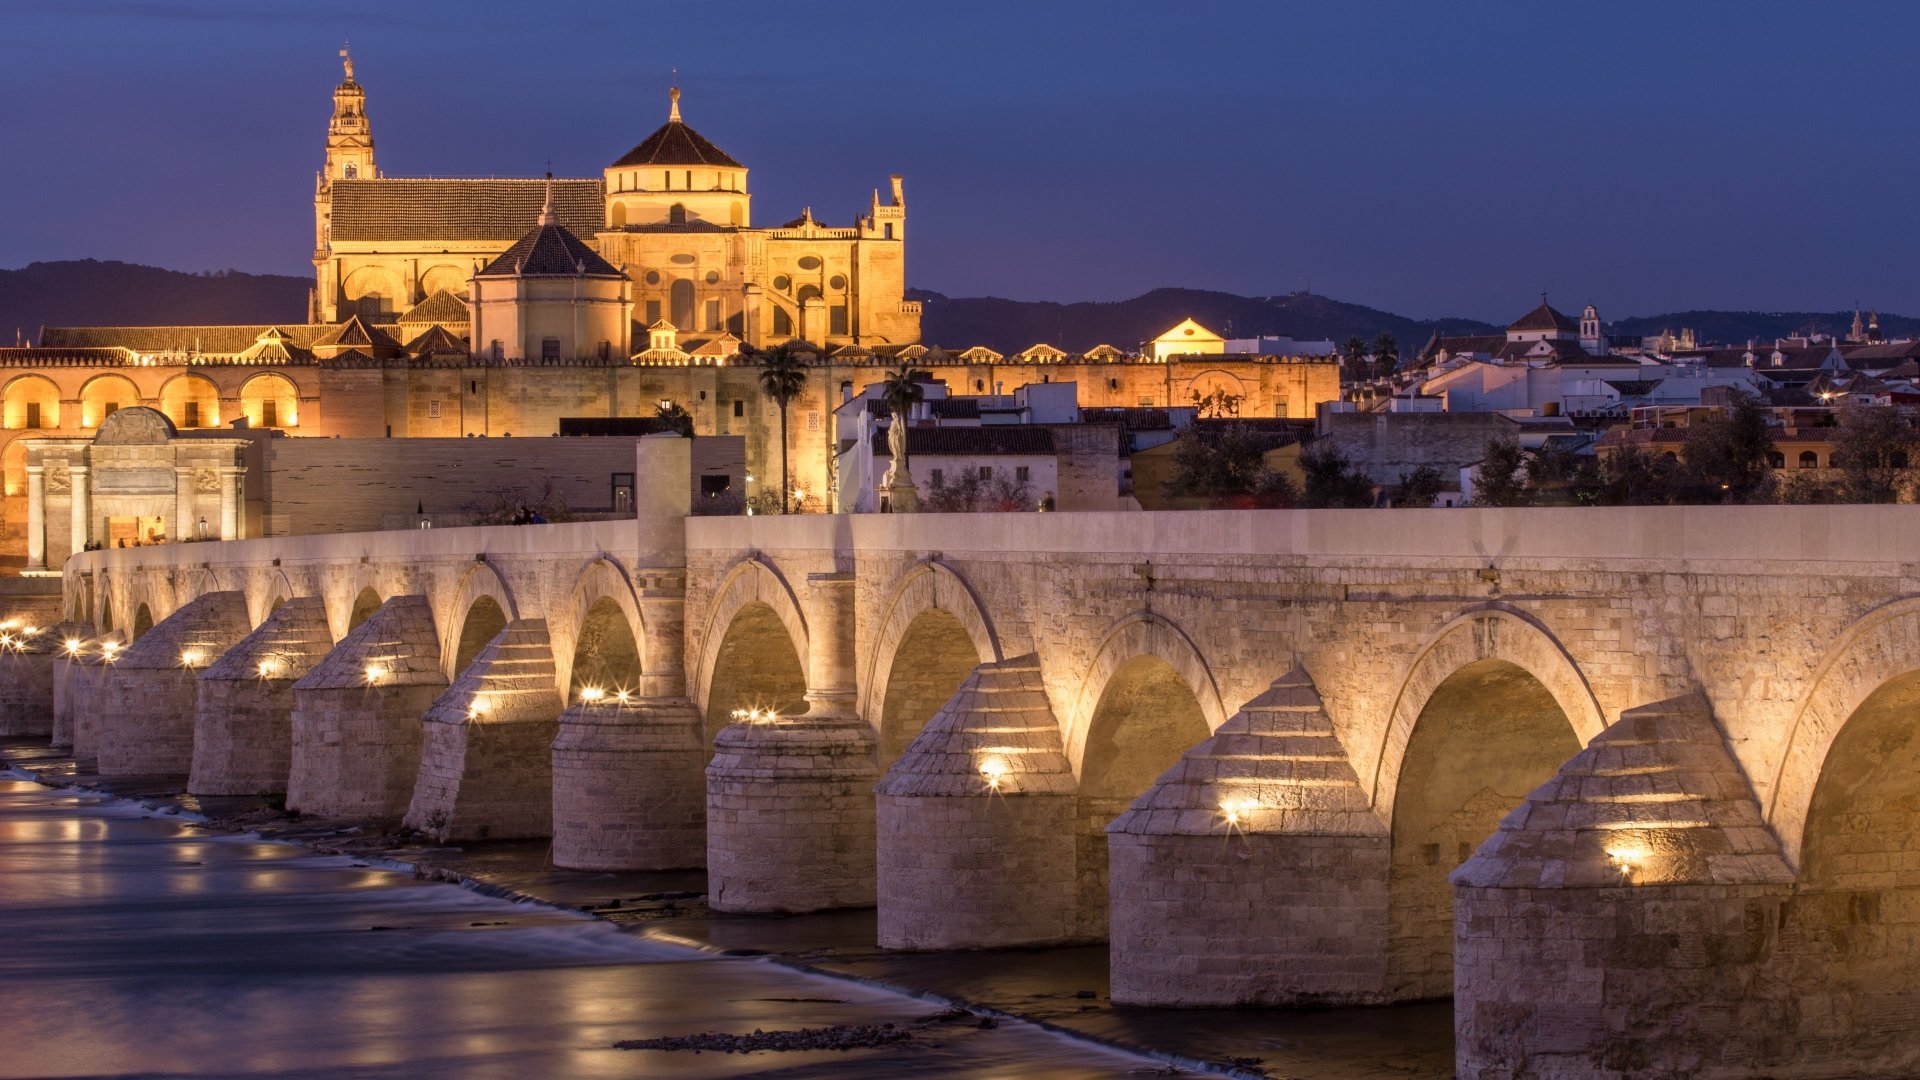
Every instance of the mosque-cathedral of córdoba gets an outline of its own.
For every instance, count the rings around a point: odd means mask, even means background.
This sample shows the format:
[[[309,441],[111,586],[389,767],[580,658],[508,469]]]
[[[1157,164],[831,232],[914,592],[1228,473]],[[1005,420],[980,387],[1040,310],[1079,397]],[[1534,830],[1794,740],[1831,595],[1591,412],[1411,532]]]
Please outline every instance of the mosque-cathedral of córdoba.
[[[1338,397],[1337,370],[1328,358],[1226,353],[1222,340],[1189,322],[1135,351],[1104,345],[1076,354],[1043,344],[1007,356],[979,346],[950,350],[920,342],[921,304],[905,297],[906,206],[898,174],[849,228],[823,225],[808,211],[774,228],[753,226],[747,167],[686,124],[675,88],[666,122],[593,179],[410,179],[380,173],[364,90],[344,49],[345,79],[337,87],[315,196],[315,282],[305,324],[141,327],[43,327],[36,346],[0,349],[5,546],[18,552],[29,524],[29,439],[87,440],[116,408],[143,405],[159,410],[180,430],[228,427],[344,439],[550,436],[566,418],[650,417],[669,400],[689,411],[696,434],[743,436],[748,474],[778,475],[779,414],[760,388],[752,353],[792,341],[809,363],[808,387],[788,405],[788,447],[795,489],[831,492],[835,407],[903,362],[928,370],[955,394],[1009,394],[1027,383],[1074,382],[1081,407],[1178,406],[1217,390],[1237,396],[1242,416],[1311,418],[1318,402]],[[240,512],[237,535],[272,533],[273,528]]]

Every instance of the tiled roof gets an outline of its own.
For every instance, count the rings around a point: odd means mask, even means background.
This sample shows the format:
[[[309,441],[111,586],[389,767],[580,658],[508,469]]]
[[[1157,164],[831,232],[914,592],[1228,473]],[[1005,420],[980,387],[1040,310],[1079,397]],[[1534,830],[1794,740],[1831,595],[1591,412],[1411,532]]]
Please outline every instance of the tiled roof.
[[[397,341],[383,330],[365,323],[356,313],[312,342],[313,347],[339,347],[370,350],[386,349],[397,351],[402,347]]]
[[[1452,355],[1467,354],[1494,354],[1506,345],[1506,338],[1502,333],[1493,335],[1447,336],[1436,337],[1433,342],[1432,353],[1444,350]]]
[[[545,197],[546,181],[538,179],[391,179],[333,180],[331,234],[335,241],[390,241],[409,240],[510,242],[538,220]],[[554,209],[560,222],[579,233],[592,234],[605,228],[604,186],[600,180],[553,180]]]
[[[463,354],[469,351],[465,341],[452,333],[443,325],[435,324],[408,342],[405,348],[408,353],[413,355],[455,353]]]
[[[1563,331],[1577,333],[1579,329],[1577,322],[1553,308],[1543,300],[1541,304],[1508,327],[1509,332]]]
[[[926,403],[929,411],[936,418],[949,420],[958,419],[977,419],[981,416],[979,402],[972,398],[944,398],[932,400]]]
[[[1920,341],[1900,341],[1858,346],[1842,346],[1842,352],[1849,366],[1858,369],[1876,370],[1895,366],[1909,360],[1920,358]]]
[[[194,351],[221,354],[239,353],[252,346],[261,335],[277,327],[264,324],[246,325],[196,325],[128,327],[99,326],[91,327],[42,327],[40,337],[42,347],[81,348],[123,347],[145,354],[173,351]],[[283,324],[278,325],[290,345],[306,347],[335,328],[332,324]]]
[[[727,168],[745,168],[741,164],[680,120],[670,120],[609,167],[616,168],[652,165],[687,166],[703,166]]]
[[[122,366],[133,362],[137,358],[125,349],[113,347],[89,347],[85,348],[43,347],[0,347],[0,366],[14,367],[69,366]]]
[[[446,290],[439,290],[397,318],[396,323],[402,326],[428,324],[455,325],[467,325],[470,317],[466,303]]]
[[[910,427],[908,433],[908,455],[992,456],[1022,456],[1051,455],[1055,452],[1051,430],[1044,427],[1021,425],[998,425],[983,427]],[[891,456],[885,430],[876,430],[873,437],[874,453],[881,456]]]
[[[1169,430],[1173,426],[1167,409],[1155,407],[1094,407],[1080,409],[1081,422],[1088,424],[1116,424],[1126,431],[1146,431]]]
[[[619,277],[625,276],[563,225],[537,225],[481,271],[485,275],[565,276],[593,275]]]

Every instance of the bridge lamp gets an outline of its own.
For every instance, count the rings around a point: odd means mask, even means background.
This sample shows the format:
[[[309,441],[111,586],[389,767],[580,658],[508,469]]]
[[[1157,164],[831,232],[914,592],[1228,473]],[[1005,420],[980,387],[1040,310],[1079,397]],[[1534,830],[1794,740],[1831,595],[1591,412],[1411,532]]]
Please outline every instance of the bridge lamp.
[[[388,674],[387,669],[380,663],[368,663],[365,668],[365,679],[371,685],[377,685],[380,679]]]
[[[83,643],[80,639],[74,638],[69,638],[64,643],[65,651],[71,656],[75,656],[79,655],[83,647]]]
[[[1226,799],[1220,803],[1220,812],[1224,821],[1230,829],[1243,825],[1258,806],[1252,799]]]
[[[998,792],[1003,779],[1008,771],[1008,765],[1004,759],[997,757],[990,757],[983,760],[979,766],[979,771],[990,790]]]
[[[197,648],[184,649],[181,655],[181,664],[188,668],[194,668],[202,665],[206,658],[204,651]]]
[[[272,678],[282,673],[286,666],[285,661],[278,657],[271,656],[261,659],[258,665],[258,670],[261,677],[266,678]]]
[[[748,710],[743,708],[734,708],[730,714],[730,718],[735,722],[744,722],[748,721],[750,715]]]
[[[1645,862],[1651,853],[1647,846],[1636,844],[1617,844],[1604,849],[1609,861],[1621,876],[1623,883],[1632,883],[1635,874],[1643,868]]]
[[[605,698],[606,694],[604,689],[592,686],[581,688],[580,695],[581,701],[590,704],[597,703]]]
[[[490,701],[485,697],[477,696],[470,702],[467,716],[469,721],[477,720],[491,711]]]
[[[114,641],[107,641],[102,643],[102,650],[105,661],[110,663],[115,660],[118,652],[122,647],[121,643]]]
[[[616,702],[621,705],[626,705],[630,703],[630,693],[625,690],[619,690],[616,695]]]
[[[39,627],[28,625],[22,629],[21,633],[25,636],[29,637],[38,635],[41,631]]]

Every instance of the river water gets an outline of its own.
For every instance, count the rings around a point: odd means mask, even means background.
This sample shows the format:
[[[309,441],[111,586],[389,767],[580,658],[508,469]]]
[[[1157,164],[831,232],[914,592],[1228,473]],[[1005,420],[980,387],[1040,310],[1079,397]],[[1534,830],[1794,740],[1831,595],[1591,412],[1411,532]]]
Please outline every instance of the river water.
[[[707,954],[655,941],[580,914],[497,899],[285,845],[207,833],[125,803],[0,778],[0,1077],[516,1078],[669,1077],[1115,1077],[1155,1072],[1160,1066],[1013,1021],[984,1029],[963,1021],[916,1022],[938,1008],[914,998],[748,958]],[[891,1022],[915,1033],[912,1042],[861,1050],[727,1053],[613,1049],[614,1042],[720,1031],[735,1033]]]

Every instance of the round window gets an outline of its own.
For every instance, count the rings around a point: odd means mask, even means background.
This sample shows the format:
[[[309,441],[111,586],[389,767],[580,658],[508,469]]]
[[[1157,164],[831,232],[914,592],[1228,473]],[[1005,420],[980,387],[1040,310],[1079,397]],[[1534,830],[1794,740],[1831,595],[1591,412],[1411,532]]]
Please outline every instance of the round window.
[[[846,278],[841,275],[835,275],[830,279],[829,284],[830,288],[837,291],[846,289]]]
[[[817,257],[809,255],[802,257],[798,260],[797,265],[800,269],[807,270],[816,270],[822,265],[821,260]]]
[[[789,277],[782,275],[774,277],[773,284],[775,289],[785,292],[791,290],[791,281]]]
[[[717,271],[709,271],[705,276],[705,280],[707,284],[712,285],[717,284],[721,278]]]
[[[648,271],[645,276],[645,282],[650,285],[657,285],[661,281],[661,274],[657,271]]]

